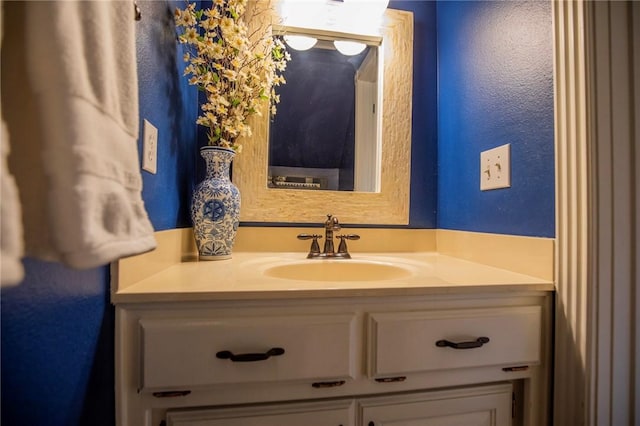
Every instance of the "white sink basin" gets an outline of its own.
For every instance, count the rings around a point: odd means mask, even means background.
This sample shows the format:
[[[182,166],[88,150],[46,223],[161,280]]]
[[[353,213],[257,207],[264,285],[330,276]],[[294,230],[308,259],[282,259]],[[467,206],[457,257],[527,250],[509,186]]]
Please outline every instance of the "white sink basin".
[[[392,280],[400,278],[405,278],[413,275],[411,270],[402,266],[381,262],[356,260],[336,259],[331,260],[311,260],[303,262],[285,264],[270,267],[264,270],[264,274],[269,277],[302,281],[323,281],[327,282],[346,281],[377,281]]]

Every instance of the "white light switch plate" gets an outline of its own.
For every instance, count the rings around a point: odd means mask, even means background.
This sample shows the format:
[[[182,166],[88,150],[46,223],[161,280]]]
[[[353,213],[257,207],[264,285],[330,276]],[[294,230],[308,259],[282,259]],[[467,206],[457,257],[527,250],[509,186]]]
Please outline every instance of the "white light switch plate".
[[[157,148],[158,130],[149,122],[145,118],[143,128],[143,155],[142,168],[147,171],[155,175],[157,171]]]
[[[482,191],[501,188],[507,188],[511,186],[510,179],[510,144],[506,144],[501,146],[482,152],[480,158],[480,188]]]

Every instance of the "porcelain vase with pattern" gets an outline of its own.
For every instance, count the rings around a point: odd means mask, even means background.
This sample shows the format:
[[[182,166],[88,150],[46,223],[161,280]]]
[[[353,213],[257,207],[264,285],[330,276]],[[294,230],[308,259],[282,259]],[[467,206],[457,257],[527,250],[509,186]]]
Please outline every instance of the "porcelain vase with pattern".
[[[206,163],[206,177],[196,188],[193,194],[191,206],[191,216],[193,224],[195,238],[200,260],[221,260],[230,258],[239,222],[240,206],[240,194],[238,188],[231,182],[229,173],[232,160],[236,153],[232,150],[218,147],[202,147],[200,152]]]

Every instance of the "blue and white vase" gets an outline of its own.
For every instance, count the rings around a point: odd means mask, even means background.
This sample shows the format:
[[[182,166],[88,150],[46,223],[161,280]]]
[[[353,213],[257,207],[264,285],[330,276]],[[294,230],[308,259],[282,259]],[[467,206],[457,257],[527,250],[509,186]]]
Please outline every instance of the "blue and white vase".
[[[240,194],[238,188],[231,182],[229,173],[232,160],[236,153],[232,150],[219,147],[206,146],[201,148],[200,152],[206,163],[206,177],[196,188],[193,194],[191,206],[191,216],[194,228],[194,233],[200,260],[221,260],[231,258],[232,251],[239,223],[240,205]]]

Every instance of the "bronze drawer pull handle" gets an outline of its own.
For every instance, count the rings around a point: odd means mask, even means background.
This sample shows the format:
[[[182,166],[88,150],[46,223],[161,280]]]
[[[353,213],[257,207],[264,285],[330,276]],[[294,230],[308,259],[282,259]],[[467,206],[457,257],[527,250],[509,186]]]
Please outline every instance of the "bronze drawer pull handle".
[[[461,342],[457,343],[446,340],[440,340],[436,342],[436,346],[441,347],[450,347],[454,349],[469,349],[481,347],[491,340],[487,337],[478,337],[475,341]]]
[[[316,382],[312,383],[312,387],[317,388],[328,388],[337,387],[341,386],[345,384],[345,380],[340,380],[338,381],[320,382]]]
[[[396,377],[376,378],[374,380],[379,383],[391,383],[402,382],[406,380],[406,376],[396,376]]]
[[[232,352],[228,351],[221,351],[216,354],[216,357],[220,359],[229,359],[233,362],[250,362],[261,361],[266,360],[273,356],[279,356],[285,353],[285,349],[276,347],[271,349],[264,353],[233,354]]]
[[[502,368],[502,371],[509,372],[513,372],[526,371],[530,368],[529,367],[528,365],[522,365],[524,366],[520,366],[508,367]]]
[[[192,392],[189,390],[186,390],[182,391],[170,391],[154,392],[152,395],[157,398],[164,398],[181,397],[189,395]]]

